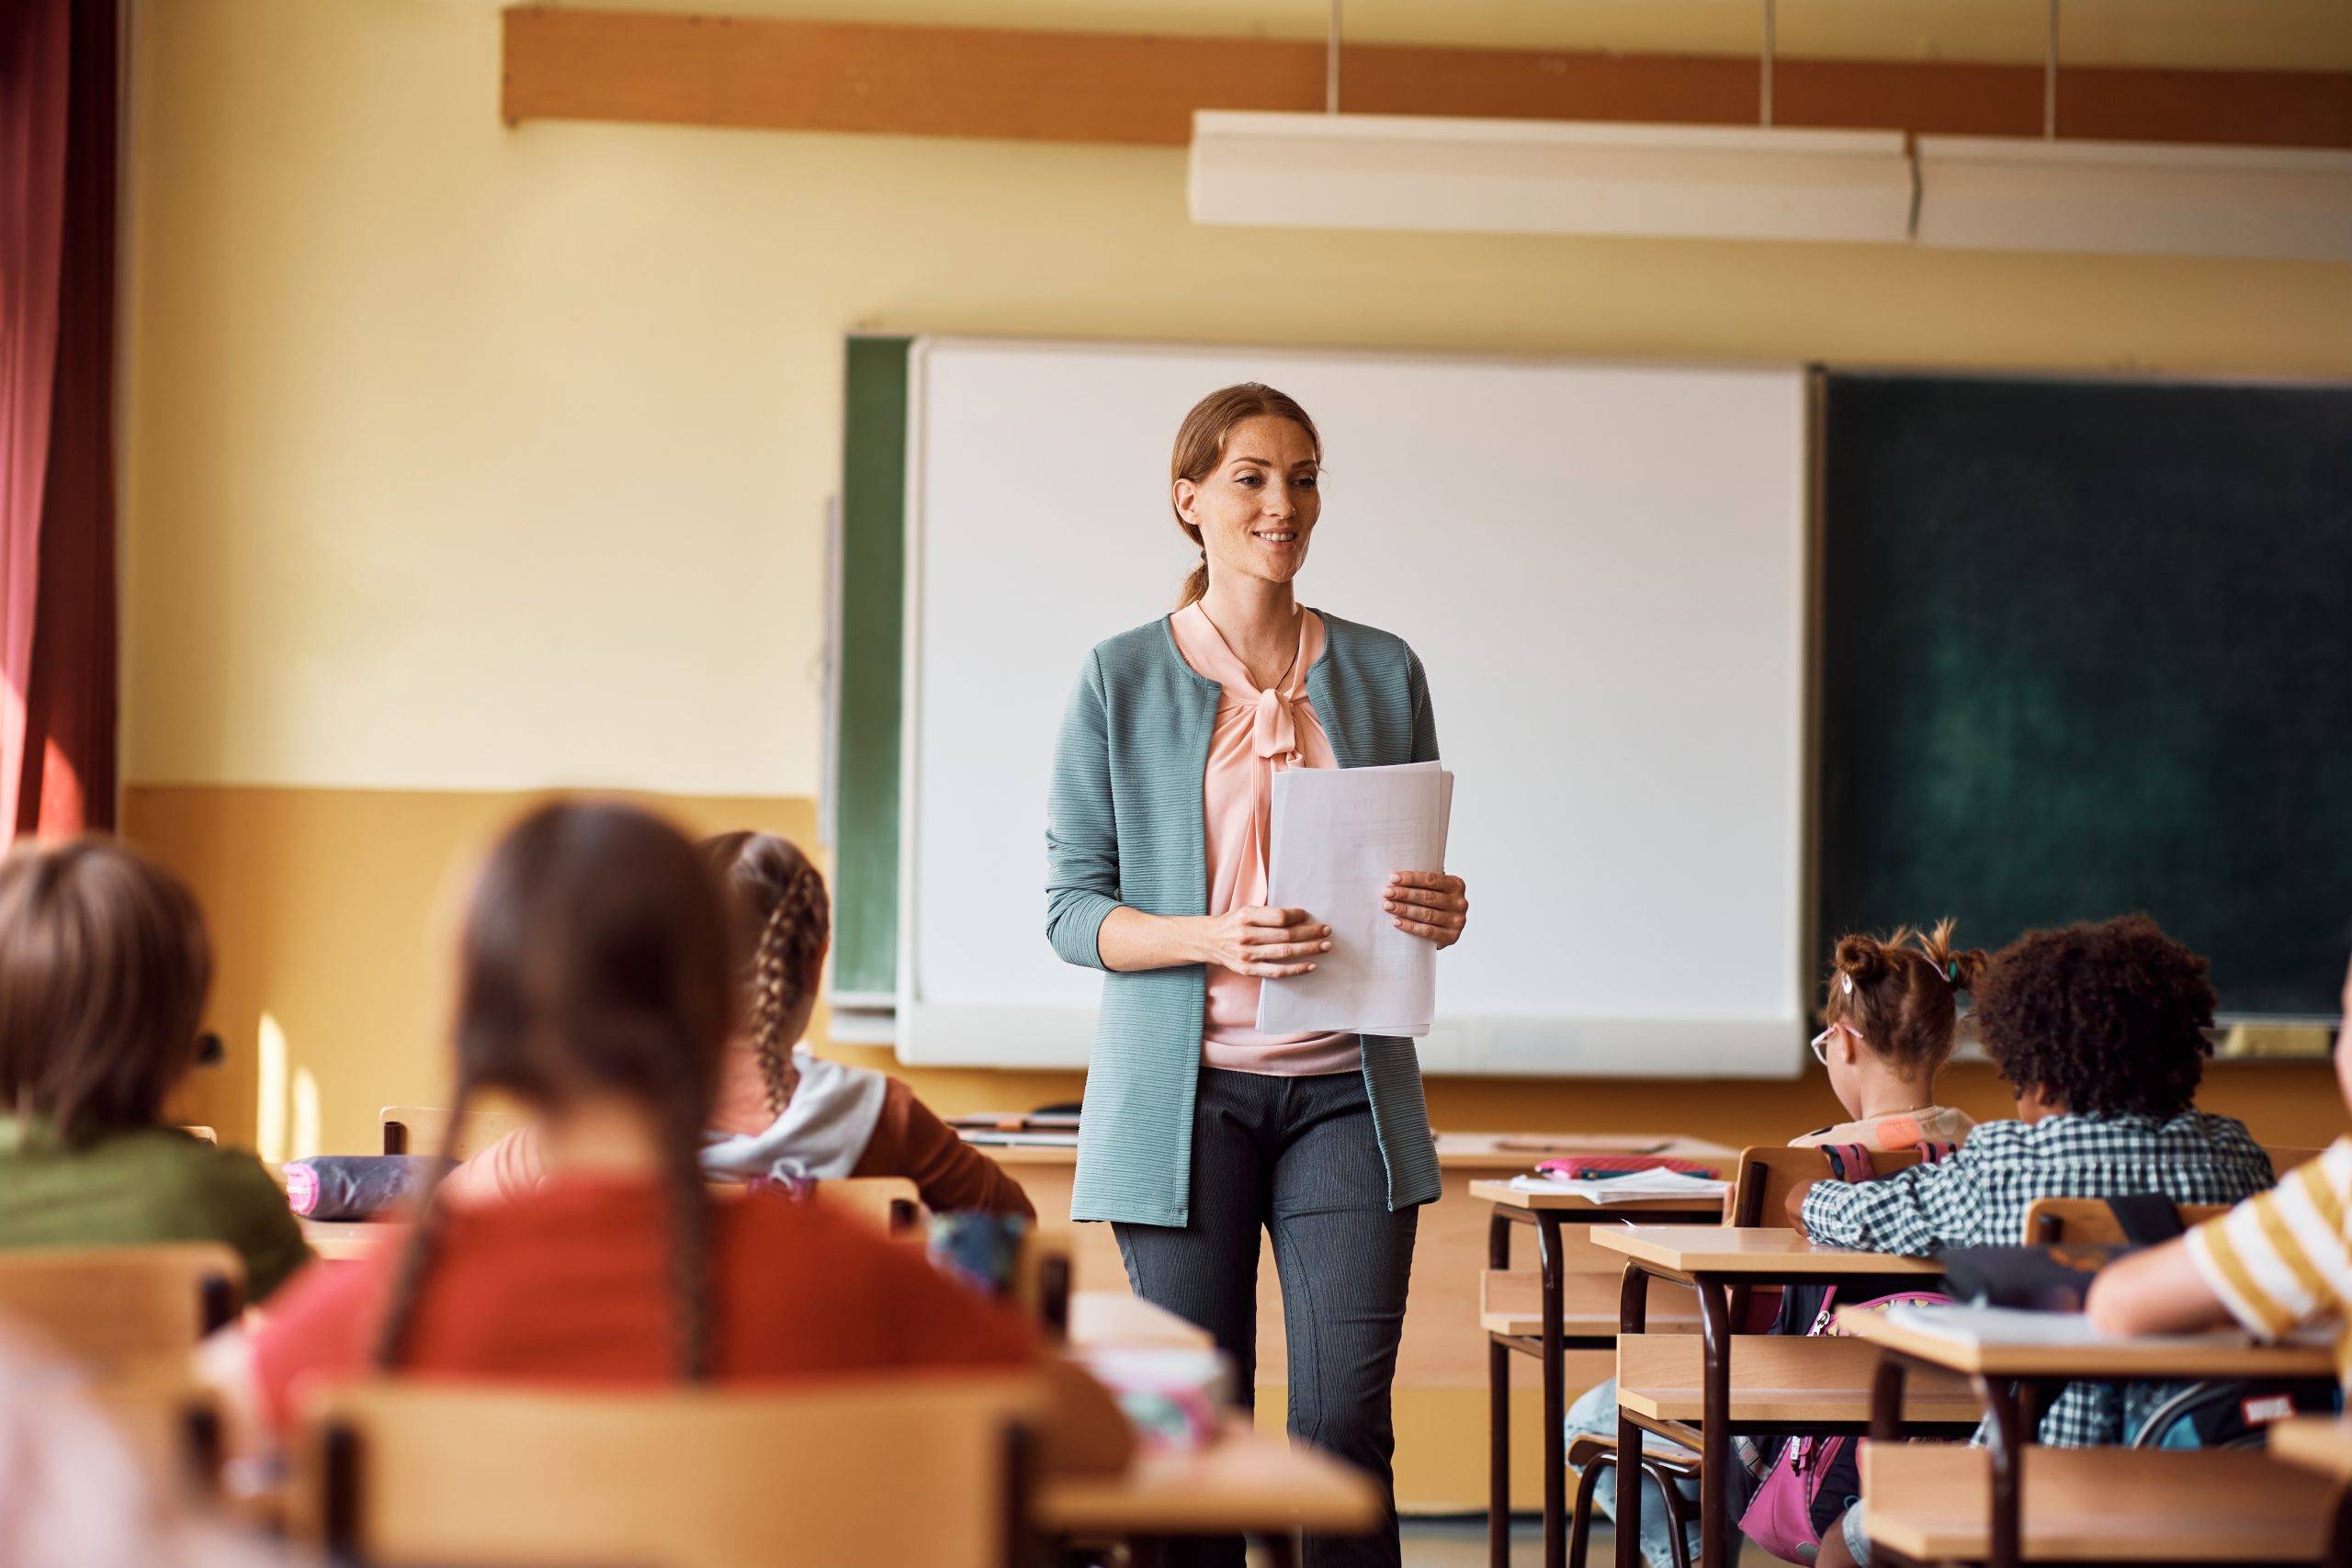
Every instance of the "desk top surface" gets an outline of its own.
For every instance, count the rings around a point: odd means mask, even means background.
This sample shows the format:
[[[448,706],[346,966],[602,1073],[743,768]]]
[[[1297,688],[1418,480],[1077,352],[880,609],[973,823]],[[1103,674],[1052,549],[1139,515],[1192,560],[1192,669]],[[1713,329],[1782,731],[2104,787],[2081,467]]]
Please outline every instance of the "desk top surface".
[[[1885,1313],[1849,1307],[1838,1311],[1839,1333],[1952,1371],[1997,1377],[2078,1376],[2087,1378],[2196,1379],[2252,1377],[2319,1378],[2334,1374],[2333,1350],[2329,1346],[2307,1343],[2261,1344],[2244,1335],[2156,1337],[2093,1344],[1992,1342],[1956,1338],[1890,1320]]]
[[[1681,1158],[1724,1161],[1726,1170],[1738,1151],[1670,1134],[1548,1132],[1544,1133],[1442,1133],[1435,1135],[1439,1165],[1447,1171],[1496,1171],[1512,1175],[1531,1169],[1540,1161],[1576,1154],[1657,1154]],[[1077,1150],[1067,1144],[1046,1145],[975,1144],[990,1159],[1008,1166],[1069,1166],[1075,1163]]]
[[[1379,1490],[1367,1476],[1323,1454],[1258,1431],[1245,1414],[1234,1412],[1217,1441],[1193,1452],[1142,1455],[1124,1474],[1047,1476],[1039,1484],[1035,1513],[1038,1527],[1053,1533],[1153,1534],[1266,1532],[1299,1529],[1320,1533],[1353,1533],[1376,1529],[1383,1511]]]
[[[1904,1278],[1940,1277],[1941,1268],[1930,1260],[1847,1249],[1818,1244],[1792,1229],[1675,1225],[1660,1226],[1594,1227],[1589,1237],[1595,1245],[1650,1266],[1679,1273],[1747,1275],[1767,1280],[1795,1280],[1812,1276],[1850,1278],[1861,1275]]]

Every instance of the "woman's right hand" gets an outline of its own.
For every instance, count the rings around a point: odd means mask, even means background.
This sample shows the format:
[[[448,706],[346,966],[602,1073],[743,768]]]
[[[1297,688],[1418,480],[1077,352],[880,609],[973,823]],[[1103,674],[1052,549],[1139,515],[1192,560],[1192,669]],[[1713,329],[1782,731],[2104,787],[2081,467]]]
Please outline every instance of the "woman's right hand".
[[[1314,956],[1330,950],[1330,928],[1312,921],[1306,910],[1249,905],[1217,916],[1203,917],[1200,958],[1241,975],[1262,978],[1294,977],[1315,969]]]

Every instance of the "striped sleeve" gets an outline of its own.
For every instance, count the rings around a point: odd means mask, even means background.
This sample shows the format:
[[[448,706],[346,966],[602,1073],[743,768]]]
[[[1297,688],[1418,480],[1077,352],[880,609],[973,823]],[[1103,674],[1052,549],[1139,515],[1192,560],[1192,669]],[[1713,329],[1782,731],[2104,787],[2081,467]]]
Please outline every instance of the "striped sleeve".
[[[2352,1238],[2346,1235],[2346,1196],[2352,1190],[2352,1137],[2333,1144],[2321,1156],[2291,1171],[2271,1190],[2257,1195],[2189,1232],[2188,1253],[2206,1281],[2237,1321],[2254,1334],[2275,1338],[2311,1320],[2342,1315],[2352,1296]]]

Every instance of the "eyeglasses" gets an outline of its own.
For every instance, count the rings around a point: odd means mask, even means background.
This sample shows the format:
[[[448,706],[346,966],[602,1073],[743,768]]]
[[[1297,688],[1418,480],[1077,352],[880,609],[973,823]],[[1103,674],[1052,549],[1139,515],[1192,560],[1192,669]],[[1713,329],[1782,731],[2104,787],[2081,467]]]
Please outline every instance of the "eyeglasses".
[[[1833,1034],[1842,1030],[1853,1035],[1860,1043],[1862,1036],[1849,1025],[1840,1022],[1829,1025],[1810,1040],[1811,1050],[1817,1062],[1826,1067],[1827,1064],[1826,1051],[1828,1043]]]

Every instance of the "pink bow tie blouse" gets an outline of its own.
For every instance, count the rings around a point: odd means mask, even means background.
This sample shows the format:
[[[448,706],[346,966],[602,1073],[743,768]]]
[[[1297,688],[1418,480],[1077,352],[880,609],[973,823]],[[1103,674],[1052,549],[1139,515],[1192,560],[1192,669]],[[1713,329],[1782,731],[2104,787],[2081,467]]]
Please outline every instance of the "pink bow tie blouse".
[[[1170,625],[1179,651],[1193,671],[1222,686],[1203,784],[1210,916],[1267,901],[1272,776],[1289,766],[1336,768],[1335,754],[1306,694],[1307,674],[1324,649],[1324,626],[1313,611],[1303,611],[1297,656],[1274,688],[1261,690],[1197,601],[1171,615]],[[1355,1071],[1361,1066],[1361,1043],[1353,1032],[1277,1037],[1255,1029],[1261,980],[1213,964],[1208,967],[1202,1059],[1207,1066],[1276,1076],[1304,1076]]]

